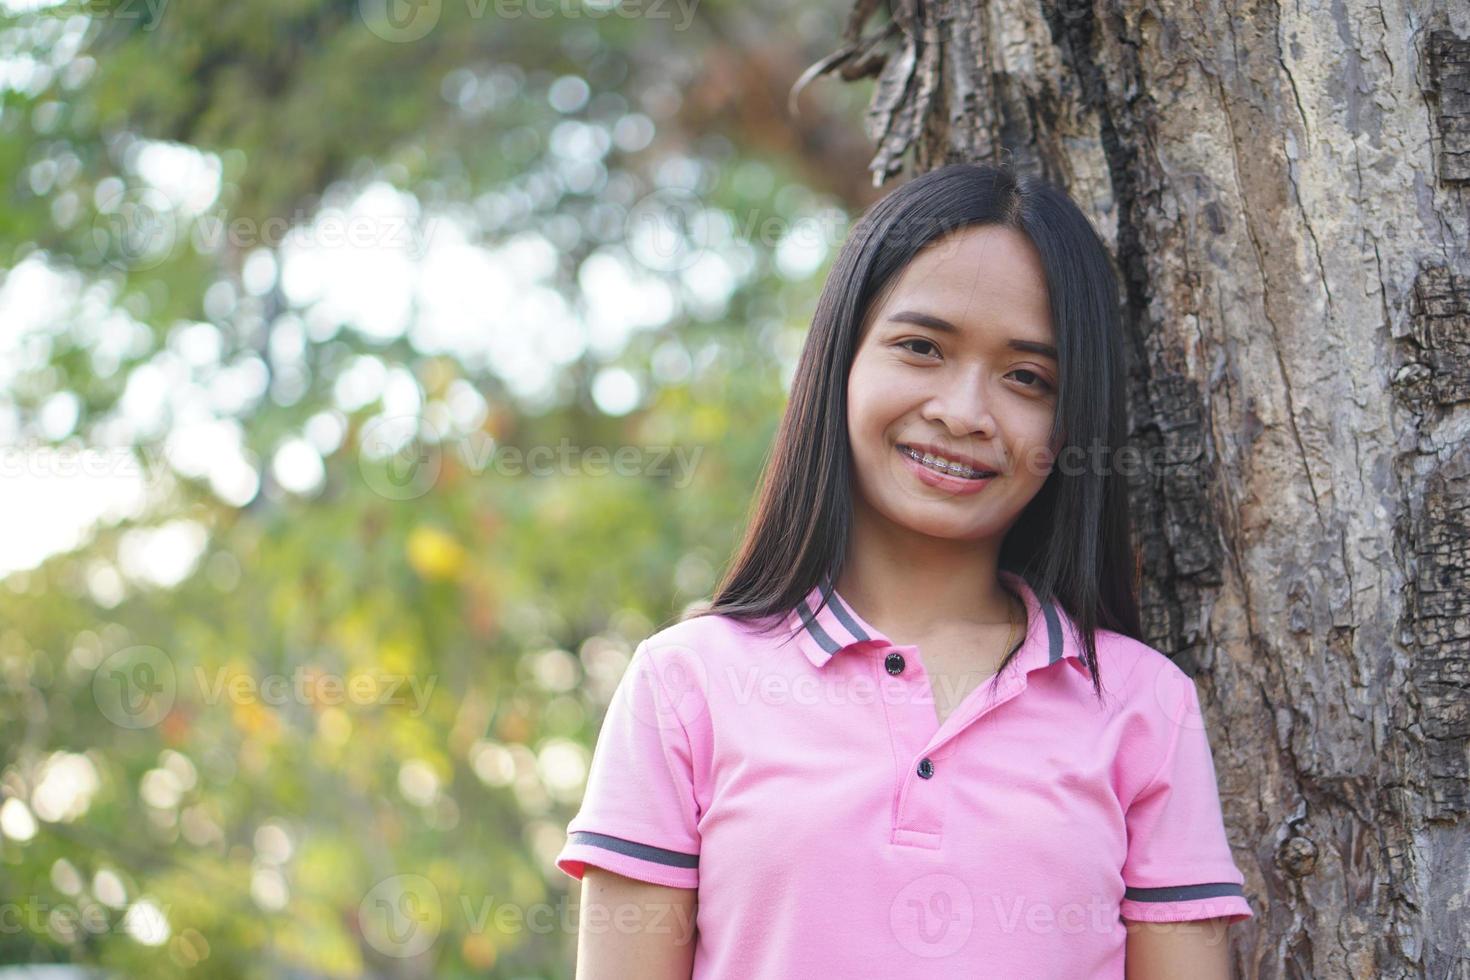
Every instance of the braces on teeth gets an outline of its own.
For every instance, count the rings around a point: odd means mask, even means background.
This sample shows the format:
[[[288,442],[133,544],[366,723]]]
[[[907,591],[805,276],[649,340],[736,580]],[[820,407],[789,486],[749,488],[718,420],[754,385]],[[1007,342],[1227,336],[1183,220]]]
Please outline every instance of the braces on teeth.
[[[930,453],[921,454],[906,445],[902,450],[912,458],[932,468],[944,471],[957,476],[969,478],[978,478],[982,476],[982,472],[973,469],[966,465],[945,460]]]

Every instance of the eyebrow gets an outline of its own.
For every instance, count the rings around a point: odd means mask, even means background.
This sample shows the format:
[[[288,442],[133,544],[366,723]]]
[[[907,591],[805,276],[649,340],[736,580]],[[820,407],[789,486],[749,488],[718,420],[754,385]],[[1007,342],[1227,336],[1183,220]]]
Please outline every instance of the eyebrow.
[[[887,319],[891,322],[905,322],[929,328],[939,332],[956,335],[961,332],[955,325],[939,317],[917,311],[903,310],[890,315]],[[1017,338],[1011,338],[1006,345],[1013,350],[1038,354],[1059,362],[1056,348],[1049,344]]]

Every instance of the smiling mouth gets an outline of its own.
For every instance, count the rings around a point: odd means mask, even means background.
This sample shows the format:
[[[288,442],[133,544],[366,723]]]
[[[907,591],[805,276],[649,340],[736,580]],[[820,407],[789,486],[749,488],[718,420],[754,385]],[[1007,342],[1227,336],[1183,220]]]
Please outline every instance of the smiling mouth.
[[[963,479],[983,479],[998,475],[994,471],[984,470],[975,470],[966,464],[945,460],[928,453],[921,453],[906,445],[901,444],[897,446],[898,451],[926,467],[942,474]]]

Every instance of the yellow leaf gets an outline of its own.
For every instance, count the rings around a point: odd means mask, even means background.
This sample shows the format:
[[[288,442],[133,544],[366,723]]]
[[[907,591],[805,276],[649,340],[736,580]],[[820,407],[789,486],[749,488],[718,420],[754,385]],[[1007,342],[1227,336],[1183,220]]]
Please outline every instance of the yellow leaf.
[[[465,552],[458,542],[450,535],[438,529],[426,526],[419,526],[410,533],[407,543],[407,556],[410,564],[421,577],[431,580],[452,579],[459,574],[465,564]]]

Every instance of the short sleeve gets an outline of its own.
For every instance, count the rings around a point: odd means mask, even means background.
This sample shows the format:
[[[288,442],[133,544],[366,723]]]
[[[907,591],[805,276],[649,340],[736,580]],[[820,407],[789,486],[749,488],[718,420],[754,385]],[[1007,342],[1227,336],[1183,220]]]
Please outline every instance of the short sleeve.
[[[700,845],[691,745],[685,726],[660,674],[662,669],[646,641],[638,646],[612,697],[599,732],[580,809],[567,826],[567,841],[555,860],[556,867],[580,881],[588,864],[651,883],[681,888],[697,888]]]
[[[1125,818],[1128,841],[1123,874],[1125,892],[1119,908],[1123,918],[1136,921],[1161,922],[1227,917],[1231,922],[1253,918],[1253,913],[1243,894],[1244,879],[1233,860],[1224,826],[1213,760],[1194,682],[1180,671],[1182,697],[1172,716],[1171,743],[1160,769],[1129,805]]]

